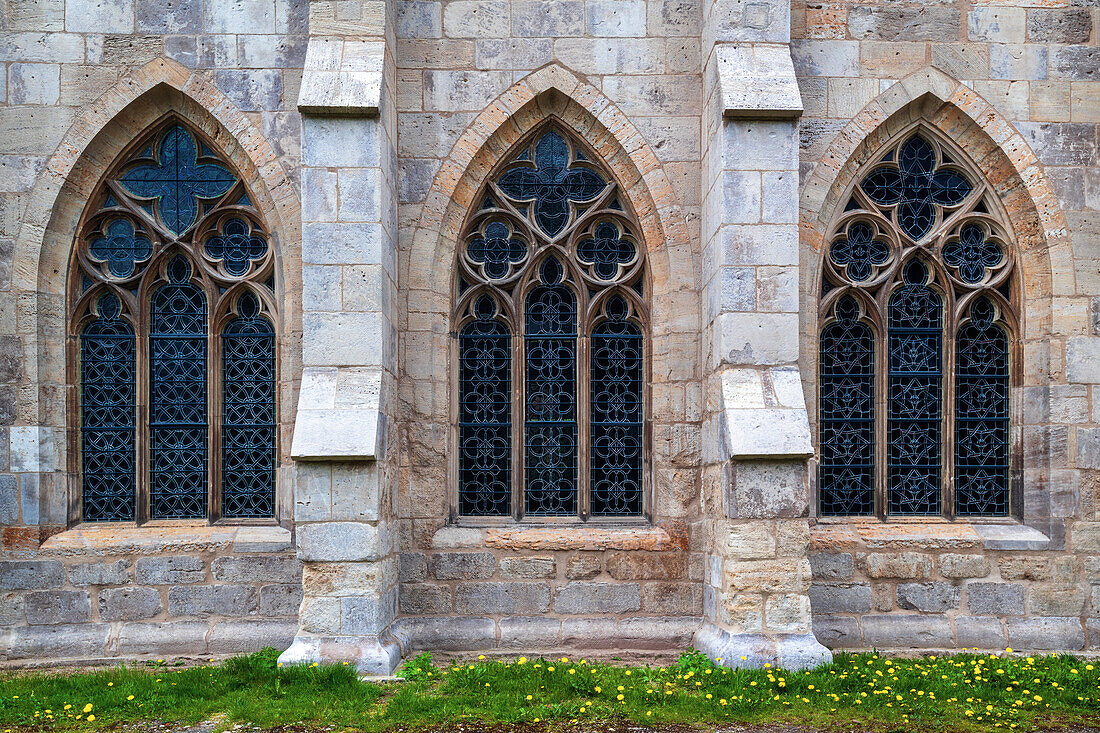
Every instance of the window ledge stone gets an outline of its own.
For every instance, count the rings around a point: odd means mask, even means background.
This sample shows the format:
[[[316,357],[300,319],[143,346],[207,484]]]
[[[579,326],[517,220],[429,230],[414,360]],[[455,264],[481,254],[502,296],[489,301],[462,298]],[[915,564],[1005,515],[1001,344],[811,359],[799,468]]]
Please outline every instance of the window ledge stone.
[[[818,522],[811,530],[811,551],[826,552],[872,550],[962,550],[966,549],[1005,550],[1041,550],[1049,547],[1050,539],[1038,530],[1021,524],[982,524],[963,522],[901,520],[887,523],[876,519],[860,519],[841,522]]]
[[[276,553],[293,550],[292,532],[279,526],[213,526],[209,525],[137,526],[132,524],[88,525],[79,526],[50,537],[40,548],[40,554],[64,557],[75,556],[149,555],[173,552],[201,552]]]
[[[432,549],[485,548],[511,550],[585,550],[589,551],[612,550],[634,550],[657,551],[682,550],[687,548],[687,535],[654,526],[643,526],[623,528],[565,525],[552,527],[539,526],[496,528],[481,528],[450,526],[438,529],[432,539]]]

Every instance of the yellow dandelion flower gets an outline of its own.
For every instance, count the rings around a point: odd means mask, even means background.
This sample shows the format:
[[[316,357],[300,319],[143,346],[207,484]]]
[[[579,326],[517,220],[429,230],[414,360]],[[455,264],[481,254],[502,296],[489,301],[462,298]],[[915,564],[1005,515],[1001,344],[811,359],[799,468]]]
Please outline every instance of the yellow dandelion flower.
[[[548,666],[547,669],[547,671],[551,672],[555,671],[555,667],[553,666]]]
[[[93,706],[91,703],[87,703],[83,709],[83,712],[86,713],[90,712],[93,708]]]
[[[127,700],[133,700],[134,698],[134,694],[133,696],[132,694],[127,697]]]
[[[87,721],[89,722],[93,722],[96,718],[94,714],[87,716]]]
[[[622,700],[624,699],[624,695],[620,693],[616,697],[617,700]]]

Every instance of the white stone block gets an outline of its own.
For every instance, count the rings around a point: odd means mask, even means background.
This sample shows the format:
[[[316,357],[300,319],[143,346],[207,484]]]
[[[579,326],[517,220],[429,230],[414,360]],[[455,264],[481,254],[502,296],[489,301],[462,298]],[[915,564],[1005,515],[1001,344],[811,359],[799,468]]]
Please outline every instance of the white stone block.
[[[453,38],[504,38],[510,35],[510,6],[506,0],[454,0],[446,5],[443,15],[443,28],[445,36]]]
[[[1067,381],[1073,383],[1100,384],[1100,337],[1073,337],[1068,340],[1066,350],[1066,365]]]
[[[756,369],[736,368],[724,369],[721,375],[722,403],[728,408],[744,409],[765,407],[763,382],[761,372]]]
[[[769,365],[791,364],[797,362],[799,346],[798,339],[799,328],[797,313],[721,313],[716,320],[715,356],[717,362],[732,365],[746,365],[750,364]]]
[[[346,118],[306,116],[302,122],[302,147],[303,165],[319,167],[345,167],[362,168],[379,166],[381,162],[380,138],[377,119],[356,117]]]
[[[58,103],[60,91],[60,66],[55,64],[14,63],[9,66],[7,79],[8,103],[15,104],[51,105]]]
[[[806,403],[800,371],[796,366],[773,368],[769,370],[776,398],[781,406],[792,408],[806,408]]]
[[[755,117],[778,118],[799,116],[803,108],[791,54],[786,44],[777,45],[767,44],[720,44],[715,49],[721,109],[726,117]]]
[[[361,313],[339,312],[335,313],[306,313],[303,319],[303,359],[305,364],[312,366],[367,366],[384,364],[388,355],[388,327],[381,313]]]
[[[646,37],[646,0],[588,0],[586,4],[587,31],[589,35],[600,37]]]
[[[276,32],[276,13],[275,0],[204,0],[204,30],[208,33],[249,34],[272,34]]]
[[[65,6],[65,27],[67,31],[79,33],[107,33],[130,34],[135,30],[134,0],[67,0]]]
[[[722,209],[719,213],[721,223],[752,224],[761,222],[761,203],[762,197],[760,173],[753,171],[726,171],[722,176]]]
[[[372,223],[342,223],[310,222],[303,225],[302,259],[307,264],[380,264],[382,260],[382,247],[392,248],[380,224]]]
[[[764,408],[760,409],[736,409],[726,408],[724,412],[723,432],[726,437],[726,457],[735,459],[757,457],[798,456],[811,456],[813,452],[807,413],[805,409]]]
[[[799,145],[797,123],[790,121],[740,119],[726,121],[723,125],[723,140],[722,157],[723,167],[729,170],[755,170],[788,171],[797,170]]]

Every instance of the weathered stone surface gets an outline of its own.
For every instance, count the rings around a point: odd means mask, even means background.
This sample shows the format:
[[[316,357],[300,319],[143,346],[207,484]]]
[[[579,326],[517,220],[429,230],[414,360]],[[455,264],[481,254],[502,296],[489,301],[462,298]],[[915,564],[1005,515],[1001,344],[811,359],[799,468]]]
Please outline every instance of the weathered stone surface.
[[[681,553],[611,553],[607,559],[607,573],[617,580],[664,579],[678,579],[686,576],[686,556]]]
[[[642,610],[648,613],[667,615],[676,615],[697,616],[702,613],[702,586],[698,583],[670,582],[645,583],[642,588]]]
[[[351,635],[376,635],[382,633],[396,617],[398,601],[398,589],[394,588],[380,596],[374,594],[354,597],[345,597],[340,599],[340,623],[342,632]]]
[[[1075,587],[1068,588],[1055,586],[1031,586],[1028,591],[1027,611],[1029,615],[1050,617],[1055,616],[1080,616],[1084,610],[1087,599],[1087,593],[1083,588]]]
[[[292,555],[253,555],[249,556],[219,557],[210,564],[214,580],[239,583],[256,582],[291,583],[300,582],[302,571],[301,562]]]
[[[772,558],[776,556],[776,539],[769,526],[761,522],[749,521],[730,525],[726,531],[726,544],[727,556],[738,559],[761,559]]]
[[[572,556],[567,560],[565,573],[568,579],[577,580],[590,579],[600,574],[602,570],[602,559],[599,555],[592,553],[581,553]]]
[[[401,553],[399,556],[399,580],[402,582],[415,582],[423,580],[427,577],[427,564],[425,555],[421,553]]]
[[[967,608],[971,613],[979,615],[1023,615],[1026,585],[1011,583],[971,583],[966,586]]]
[[[204,622],[174,621],[168,622],[135,622],[123,624],[119,636],[119,653],[124,654],[140,655],[199,654],[206,652],[206,636],[210,626]]]
[[[270,584],[261,586],[259,596],[259,614],[266,617],[271,616],[297,616],[303,596],[302,586],[298,584]]]
[[[91,619],[91,603],[87,591],[71,591],[55,590],[53,591],[41,591],[28,593],[25,598],[25,607],[27,623],[34,624],[88,623]]]
[[[63,659],[73,659],[102,657],[106,651],[111,626],[105,623],[91,624],[34,626],[22,627],[15,630],[10,641],[10,657],[16,659],[38,658]]]
[[[170,588],[168,592],[169,613],[174,616],[198,616],[203,617],[212,615],[227,616],[241,616],[254,614],[259,603],[255,587],[240,585],[220,585],[180,586]]]
[[[116,621],[139,620],[150,618],[160,614],[163,608],[159,593],[154,588],[142,587],[127,587],[101,590],[99,596],[99,618],[103,621]]]
[[[848,15],[849,32],[853,38],[870,38],[889,41],[922,41],[951,39],[957,37],[960,20],[959,10],[952,8],[931,6],[911,7],[894,7],[856,6],[851,9]]]
[[[932,561],[930,556],[920,553],[907,552],[903,553],[869,553],[865,560],[865,571],[868,576],[874,578],[923,579],[930,577],[932,570]]]
[[[556,592],[553,603],[554,611],[565,614],[620,613],[640,610],[641,606],[640,586],[636,583],[608,583],[584,581],[574,581],[561,586]]]
[[[1050,558],[1040,557],[1017,557],[1015,558],[1004,558],[999,561],[1000,575],[1003,580],[1025,580],[1040,581],[1049,579],[1051,572]]]
[[[549,556],[538,556],[532,557],[520,556],[502,558],[499,564],[501,577],[508,578],[532,579],[553,577],[556,567],[554,558]]]
[[[1076,8],[1029,8],[1027,12],[1027,32],[1028,40],[1033,43],[1082,44],[1088,43],[1092,28],[1092,19],[1088,9],[1083,7]]]
[[[560,644],[562,623],[559,619],[537,616],[535,617],[509,617],[503,618],[499,621],[500,635],[500,647],[505,648],[530,649],[549,649],[556,648]]]
[[[431,556],[429,566],[432,576],[439,580],[461,579],[465,580],[491,577],[496,570],[496,559],[491,553],[479,552],[453,552],[451,553],[436,553]]]
[[[995,649],[999,651],[1004,649],[1007,643],[1007,637],[1001,620],[994,617],[960,616],[955,618],[956,645],[961,648]]]
[[[496,636],[495,625],[492,619],[475,617],[428,616],[403,618],[399,620],[394,631],[398,635],[407,639],[407,646],[410,650],[451,651],[486,649],[491,648]]]
[[[62,585],[64,581],[64,570],[61,562],[55,561],[2,561],[0,565],[0,589],[24,590],[37,589],[45,589]]]
[[[541,582],[467,582],[458,584],[455,589],[455,611],[461,614],[522,615],[541,613],[549,610],[551,593],[549,583]]]
[[[816,583],[811,584],[809,592],[811,607],[814,613],[868,613],[871,609],[871,588],[869,584],[852,584]]]
[[[886,615],[865,615],[861,619],[864,646],[879,648],[939,648],[953,646],[953,636],[949,622],[945,616],[895,614]]]
[[[1085,635],[1082,620],[1078,618],[1039,617],[1033,618],[1007,619],[1008,646],[1021,649],[1048,650],[1079,650],[1085,647]]]
[[[1077,521],[1072,524],[1071,531],[1071,545],[1074,552],[1090,554],[1100,554],[1100,522],[1093,522]],[[2,582],[2,575],[0,575],[0,582]]]
[[[765,588],[772,592],[804,592],[809,586],[811,575],[808,559],[778,559],[776,560],[742,561],[726,561],[724,565],[725,581],[732,590],[740,591],[759,592]]]
[[[856,617],[820,615],[815,612],[812,619],[813,633],[822,644],[832,648],[856,648],[862,645],[858,622]]]
[[[991,573],[990,561],[982,555],[970,555],[951,553],[945,553],[939,557],[940,574],[945,578],[954,579],[982,578],[987,576]]]
[[[812,574],[814,579],[833,580],[846,580],[852,578],[854,570],[854,557],[848,553],[837,554],[827,553],[816,553],[809,556]]]
[[[448,613],[452,610],[451,590],[443,586],[424,583],[401,583],[399,597],[399,609],[402,614],[413,615],[436,615]]]
[[[269,647],[281,650],[288,648],[293,641],[298,623],[292,621],[224,621],[214,624],[209,633],[208,640],[208,652],[212,654],[235,654],[246,653]]]
[[[130,569],[134,563],[128,558],[111,562],[84,563],[70,566],[68,570],[69,583],[74,586],[101,585],[124,585],[132,582],[132,577]]]
[[[952,584],[939,582],[926,582],[922,583],[899,583],[896,590],[897,604],[901,609],[929,612],[941,612],[956,608],[959,604],[960,588]]]
[[[138,584],[152,585],[200,583],[206,580],[205,564],[202,558],[191,556],[169,556],[152,558],[138,558],[136,565],[136,576]]]
[[[606,649],[619,647],[619,637],[617,624],[614,619],[606,618],[567,618],[562,620],[562,645],[584,649]]]

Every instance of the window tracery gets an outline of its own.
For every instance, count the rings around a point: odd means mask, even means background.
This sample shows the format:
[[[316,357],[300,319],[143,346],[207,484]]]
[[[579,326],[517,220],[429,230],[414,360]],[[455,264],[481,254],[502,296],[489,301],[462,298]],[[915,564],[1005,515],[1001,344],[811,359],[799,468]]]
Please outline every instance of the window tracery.
[[[917,127],[894,141],[861,172],[831,230],[822,272],[819,356],[819,512],[823,515],[881,515],[1007,516],[1011,511],[1009,423],[1012,335],[1017,323],[1011,228],[992,189],[961,155],[934,134]]]
[[[274,296],[274,254],[264,224],[240,178],[199,132],[171,116],[142,136],[107,173],[88,202],[78,235],[70,271],[70,329],[81,428],[76,445],[82,492],[82,518],[86,521],[143,521],[149,519],[274,517],[276,302]]]
[[[520,146],[490,179],[466,225],[459,249],[455,313],[458,356],[458,513],[471,516],[576,517],[640,515],[643,510],[644,481],[645,347],[644,259],[637,221],[624,206],[617,183],[571,135],[554,126],[545,126]]]

